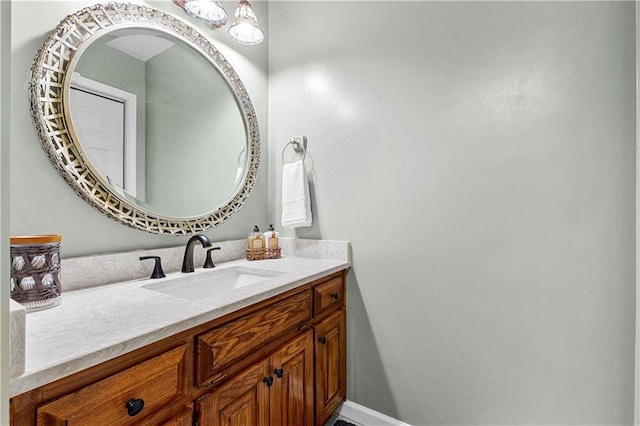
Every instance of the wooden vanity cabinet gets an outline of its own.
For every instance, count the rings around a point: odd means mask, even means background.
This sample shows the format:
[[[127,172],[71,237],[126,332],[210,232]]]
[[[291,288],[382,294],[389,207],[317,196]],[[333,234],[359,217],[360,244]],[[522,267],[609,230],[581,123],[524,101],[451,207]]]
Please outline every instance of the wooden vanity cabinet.
[[[247,426],[300,426],[323,425],[346,396],[345,271],[341,271],[302,286],[85,370],[12,398],[10,402],[10,420],[12,426],[89,425],[154,425],[171,426],[204,425]]]

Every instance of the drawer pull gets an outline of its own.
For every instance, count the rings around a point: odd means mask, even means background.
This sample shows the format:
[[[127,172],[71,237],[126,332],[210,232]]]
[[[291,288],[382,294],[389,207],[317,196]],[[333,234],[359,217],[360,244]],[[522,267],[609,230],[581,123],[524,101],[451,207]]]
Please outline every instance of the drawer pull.
[[[269,387],[271,387],[273,383],[274,380],[272,376],[268,376],[270,377],[264,377],[263,379],[263,383],[264,383]]]
[[[144,400],[142,399],[135,399],[131,398],[133,399],[128,400],[126,404],[126,408],[129,416],[134,416],[140,413],[142,410],[144,406]]]
[[[325,344],[326,344],[327,340],[328,339],[324,336],[323,336],[318,339],[320,343]]]
[[[338,300],[339,296],[339,294],[337,293],[332,293],[331,296],[333,299]]]
[[[284,373],[282,368],[278,369],[276,369],[274,370],[274,374],[275,374],[277,378],[282,378]]]

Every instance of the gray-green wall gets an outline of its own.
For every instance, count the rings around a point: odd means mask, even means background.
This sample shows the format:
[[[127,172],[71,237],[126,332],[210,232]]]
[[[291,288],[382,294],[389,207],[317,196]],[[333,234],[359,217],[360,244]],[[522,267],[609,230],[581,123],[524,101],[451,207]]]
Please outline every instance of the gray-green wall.
[[[51,233],[61,233],[63,237],[62,252],[64,257],[147,248],[174,246],[185,242],[186,238],[159,236],[128,228],[104,216],[78,197],[54,170],[40,145],[31,121],[27,90],[30,65],[46,37],[65,16],[81,8],[96,3],[91,1],[25,1],[12,2],[11,19],[11,106],[10,161],[11,166],[9,210],[10,231],[12,235]],[[224,30],[216,30],[196,22],[170,1],[145,3],[188,21],[211,39],[234,67],[247,87],[256,110],[265,148],[267,134],[267,44],[249,47],[239,45],[231,41]],[[262,158],[263,164],[256,187],[242,210],[224,224],[207,233],[214,241],[244,237],[256,223],[267,226],[267,181],[265,149]],[[256,2],[256,14],[267,17],[267,2]],[[235,10],[236,2],[223,2],[227,10]],[[260,24],[267,29],[266,17]]]
[[[413,424],[629,424],[633,423],[635,267],[635,35],[634,2],[270,2],[269,73],[270,219],[279,223],[281,150],[292,135],[307,134],[313,163],[313,227],[297,231],[297,236],[351,240],[354,254],[349,284],[349,399]]]

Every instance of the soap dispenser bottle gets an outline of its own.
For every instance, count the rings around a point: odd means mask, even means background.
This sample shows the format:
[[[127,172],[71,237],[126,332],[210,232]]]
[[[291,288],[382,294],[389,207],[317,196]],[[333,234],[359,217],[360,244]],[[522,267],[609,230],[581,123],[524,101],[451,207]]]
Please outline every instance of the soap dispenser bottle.
[[[248,249],[265,249],[265,242],[264,237],[260,231],[258,226],[255,224],[253,231],[249,233],[248,240]]]
[[[274,230],[274,228],[273,224],[270,224],[268,231],[264,233],[265,239],[266,248],[269,249],[277,249],[279,246],[279,240],[278,242],[279,233]]]

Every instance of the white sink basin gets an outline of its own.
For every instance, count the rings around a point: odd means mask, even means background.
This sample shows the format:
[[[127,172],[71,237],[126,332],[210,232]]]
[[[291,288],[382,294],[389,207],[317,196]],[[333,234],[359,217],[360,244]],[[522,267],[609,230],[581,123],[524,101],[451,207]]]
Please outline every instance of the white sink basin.
[[[284,274],[284,272],[239,266],[191,274],[185,274],[180,277],[142,286],[143,288],[180,298],[192,300],[198,300],[218,296],[227,292],[253,284]]]

